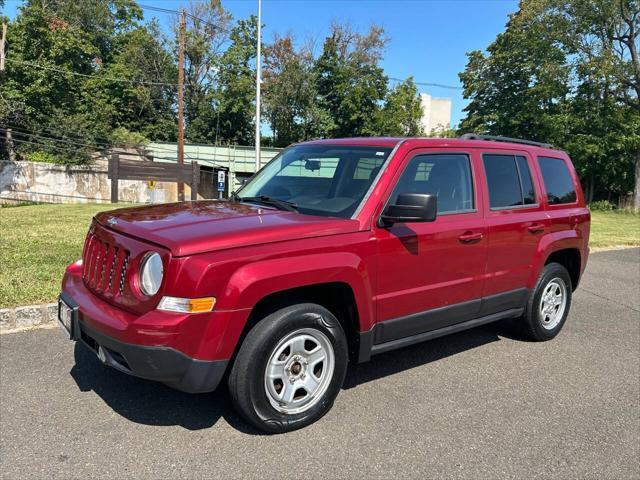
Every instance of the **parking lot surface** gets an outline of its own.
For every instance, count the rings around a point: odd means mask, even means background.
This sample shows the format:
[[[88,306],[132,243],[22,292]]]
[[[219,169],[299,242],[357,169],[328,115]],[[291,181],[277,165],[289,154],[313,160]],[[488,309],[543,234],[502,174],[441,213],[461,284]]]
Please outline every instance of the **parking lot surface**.
[[[103,366],[88,350],[65,339],[58,328],[0,335],[0,475],[4,478],[76,478],[80,477],[141,478],[406,478],[640,478],[640,248],[592,254],[565,328],[553,342],[531,343],[521,337],[513,321],[497,323],[375,357],[367,364],[352,366],[332,412],[311,427],[285,435],[269,436],[250,429],[233,411],[225,391],[199,395],[184,394],[155,383],[132,378]]]

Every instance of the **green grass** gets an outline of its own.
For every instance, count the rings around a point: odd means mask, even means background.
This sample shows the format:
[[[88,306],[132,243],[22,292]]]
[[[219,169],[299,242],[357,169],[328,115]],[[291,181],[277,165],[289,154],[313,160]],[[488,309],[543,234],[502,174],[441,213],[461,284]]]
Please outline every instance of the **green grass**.
[[[0,209],[0,308],[54,302],[59,292],[61,280],[66,267],[80,258],[84,239],[92,218],[98,212],[126,206],[126,204],[69,204],[65,205],[31,205]]]
[[[592,216],[590,243],[590,248],[600,248],[626,246],[640,246],[640,215],[636,214],[615,211],[609,212],[593,211]]]
[[[83,242],[92,217],[98,212],[115,208],[115,205],[106,204],[70,205],[33,205],[0,209],[0,308],[51,302],[55,301],[60,289],[60,282],[67,265],[80,258]],[[614,212],[592,212],[591,248],[601,248],[617,246],[640,246],[640,215]],[[117,207],[127,206],[118,203]]]

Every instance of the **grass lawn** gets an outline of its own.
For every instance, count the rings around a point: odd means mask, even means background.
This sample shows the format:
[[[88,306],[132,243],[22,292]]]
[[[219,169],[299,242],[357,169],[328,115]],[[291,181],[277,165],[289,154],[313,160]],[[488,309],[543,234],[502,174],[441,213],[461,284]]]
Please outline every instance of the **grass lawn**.
[[[35,205],[0,208],[0,308],[54,302],[59,292],[61,279],[66,266],[81,258],[81,252],[85,236],[93,216],[98,212],[128,206],[124,204],[113,205],[109,204],[67,204],[65,205]]]
[[[61,278],[67,265],[80,258],[84,239],[92,217],[98,212],[115,208],[115,205],[103,204],[34,205],[0,209],[0,308],[54,302],[59,292]],[[640,246],[640,215],[611,212],[592,212],[591,248],[601,248],[617,246]],[[118,204],[118,208],[128,205]]]
[[[592,213],[592,219],[590,239],[590,248],[600,248],[624,246],[640,246],[640,215],[613,211],[614,212],[604,212],[596,211]]]

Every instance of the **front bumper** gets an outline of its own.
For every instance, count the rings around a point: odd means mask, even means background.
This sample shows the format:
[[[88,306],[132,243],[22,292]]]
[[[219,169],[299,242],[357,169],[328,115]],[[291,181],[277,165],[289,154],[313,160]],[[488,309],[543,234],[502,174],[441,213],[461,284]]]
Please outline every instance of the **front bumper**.
[[[103,363],[124,373],[142,378],[160,382],[179,390],[191,393],[201,393],[215,390],[226,371],[228,360],[200,360],[192,358],[181,352],[169,347],[137,345],[123,342],[93,329],[80,319],[78,306],[71,297],[63,293],[59,296],[66,304],[73,308],[71,335],[72,340],[79,341],[94,352]]]

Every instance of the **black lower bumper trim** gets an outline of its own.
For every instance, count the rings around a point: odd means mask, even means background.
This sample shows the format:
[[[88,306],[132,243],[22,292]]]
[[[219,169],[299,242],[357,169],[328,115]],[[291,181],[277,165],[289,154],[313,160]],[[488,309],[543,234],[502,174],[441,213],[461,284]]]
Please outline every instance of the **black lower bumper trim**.
[[[76,324],[80,335],[74,335],[76,339],[81,340],[83,344],[95,352],[103,363],[125,373],[142,378],[160,382],[179,390],[190,393],[203,393],[215,390],[226,371],[228,360],[207,361],[194,359],[170,347],[159,347],[138,345],[121,342],[92,329],[79,320]]]

